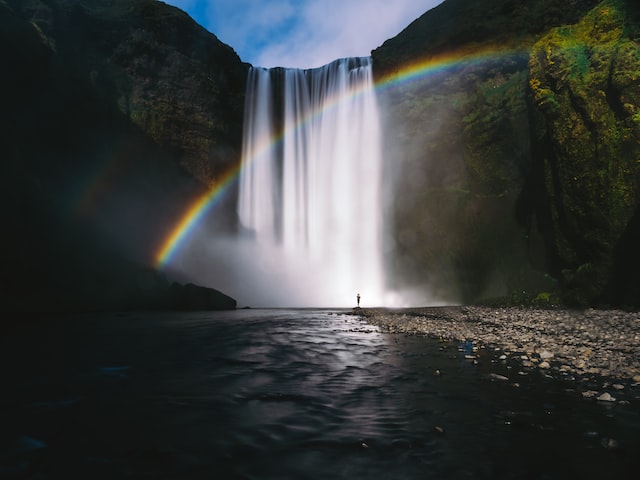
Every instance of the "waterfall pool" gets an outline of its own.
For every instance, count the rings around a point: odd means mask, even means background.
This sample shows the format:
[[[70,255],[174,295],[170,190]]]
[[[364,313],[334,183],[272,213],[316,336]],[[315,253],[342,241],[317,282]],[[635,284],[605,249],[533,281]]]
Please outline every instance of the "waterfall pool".
[[[611,405],[585,401],[570,391],[569,384],[533,374],[518,379],[517,389],[511,382],[494,381],[495,367],[481,357],[475,366],[455,344],[420,337],[385,334],[344,310],[276,309],[221,312],[56,315],[28,321],[19,318],[0,338],[2,393],[0,404],[0,478],[147,478],[170,479],[213,478],[377,478],[500,479],[635,478],[640,440],[640,412],[636,405]]]

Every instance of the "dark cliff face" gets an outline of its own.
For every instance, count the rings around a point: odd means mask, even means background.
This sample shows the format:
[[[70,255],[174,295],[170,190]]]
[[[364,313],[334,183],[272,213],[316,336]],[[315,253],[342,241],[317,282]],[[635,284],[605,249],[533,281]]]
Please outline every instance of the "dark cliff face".
[[[4,308],[31,309],[127,307],[141,290],[169,288],[166,279],[143,266],[151,264],[154,251],[189,203],[240,160],[244,87],[247,68],[229,46],[224,45],[177,9],[153,0],[0,0],[0,51],[4,64],[0,83],[2,131],[2,212],[8,229],[2,239]]]
[[[637,206],[637,147],[639,137],[634,115],[640,98],[637,91],[637,8],[631,2],[486,0],[482,1],[447,0],[372,53],[378,79],[388,79],[421,61],[455,60],[447,67],[385,91],[382,100],[389,115],[386,131],[387,157],[398,174],[392,211],[396,233],[389,243],[397,276],[415,282],[428,277],[433,285],[455,286],[454,296],[466,302],[489,296],[553,288],[555,282],[548,274],[560,281],[560,289],[566,300],[578,303],[617,301],[610,295],[617,276],[612,265],[627,255],[619,240],[632,234],[627,226]]]
[[[245,81],[248,65],[242,63],[233,50],[197,24],[181,10],[154,0],[8,0],[14,16],[31,25],[50,50],[50,61],[58,76],[87,90],[116,110],[163,148],[176,155],[180,163],[189,174],[204,184],[210,183],[220,169],[236,161],[241,140]]]
[[[639,7],[620,1],[607,1],[601,3],[574,25],[553,29],[536,43],[531,52],[529,85],[533,103],[534,153],[533,167],[540,191],[530,195],[536,202],[532,211],[544,226],[556,276],[561,278],[568,297],[577,303],[586,303],[594,299],[605,301],[625,298],[624,290],[635,287],[614,271],[613,264],[635,258],[635,248],[625,252],[619,245],[640,202],[640,29]]]

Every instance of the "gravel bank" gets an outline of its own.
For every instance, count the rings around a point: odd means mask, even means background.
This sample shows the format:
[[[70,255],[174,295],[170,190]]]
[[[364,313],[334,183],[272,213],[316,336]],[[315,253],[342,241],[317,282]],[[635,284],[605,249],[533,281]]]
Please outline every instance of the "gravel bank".
[[[513,362],[525,374],[534,369],[551,376],[582,382],[586,385],[599,387],[581,391],[584,397],[607,401],[640,399],[640,313],[615,310],[553,310],[509,307],[501,308],[467,306],[463,307],[434,307],[403,309],[356,309],[355,313],[365,318],[367,322],[389,333],[427,336],[448,341],[473,342],[475,353],[469,357],[473,362],[487,354],[492,362]]]

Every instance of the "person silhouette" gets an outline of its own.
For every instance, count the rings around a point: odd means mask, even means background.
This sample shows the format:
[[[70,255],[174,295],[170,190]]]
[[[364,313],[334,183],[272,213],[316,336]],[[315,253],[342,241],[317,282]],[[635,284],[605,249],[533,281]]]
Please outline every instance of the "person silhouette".
[[[357,305],[359,308],[360,300],[361,296],[359,295],[361,294],[357,293]]]

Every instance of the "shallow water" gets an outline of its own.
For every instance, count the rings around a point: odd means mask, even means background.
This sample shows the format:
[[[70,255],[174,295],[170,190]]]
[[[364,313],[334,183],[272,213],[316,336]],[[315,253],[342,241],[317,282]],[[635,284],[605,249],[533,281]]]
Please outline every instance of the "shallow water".
[[[287,310],[241,310],[232,312],[116,314],[62,316],[35,322],[3,333],[0,345],[2,392],[0,403],[0,478],[371,478],[498,479],[636,478],[637,454],[640,450],[640,413],[637,404],[612,405],[583,400],[571,383],[553,380],[536,371],[524,376],[481,353],[476,366],[456,345],[424,338],[386,335],[345,311]],[[508,376],[509,381],[492,381],[490,372]]]

